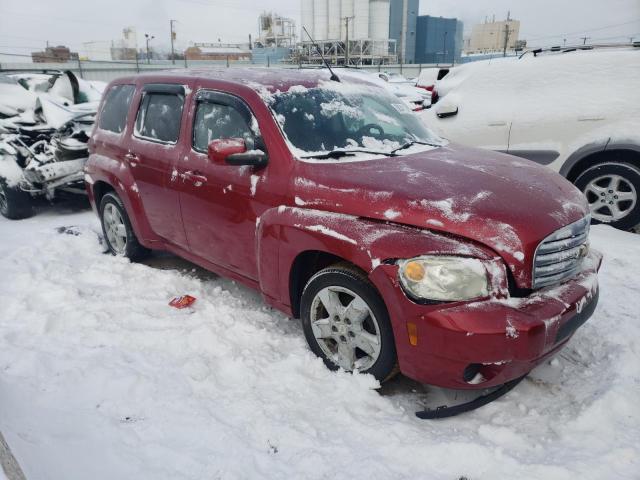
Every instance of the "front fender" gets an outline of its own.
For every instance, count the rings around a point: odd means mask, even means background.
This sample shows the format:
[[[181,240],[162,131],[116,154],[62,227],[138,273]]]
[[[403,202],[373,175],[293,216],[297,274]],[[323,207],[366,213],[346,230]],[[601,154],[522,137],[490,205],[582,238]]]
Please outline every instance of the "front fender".
[[[380,265],[388,259],[409,258],[424,254],[445,254],[466,256],[489,260],[496,256],[488,249],[472,242],[413,227],[387,222],[383,222],[349,215],[304,208],[280,206],[266,211],[258,219],[256,236],[259,282],[263,293],[283,306],[290,307],[289,274],[296,258],[306,251],[318,251],[331,254],[350,262],[370,275]]]

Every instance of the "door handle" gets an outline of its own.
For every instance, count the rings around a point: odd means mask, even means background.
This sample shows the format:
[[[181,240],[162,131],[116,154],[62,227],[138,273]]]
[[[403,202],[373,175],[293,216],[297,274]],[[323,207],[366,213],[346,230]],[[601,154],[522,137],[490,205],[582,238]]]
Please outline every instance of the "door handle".
[[[190,171],[187,171],[183,172],[183,179],[188,179],[193,182],[195,186],[199,186],[207,182],[207,180],[208,180],[206,176],[202,175],[198,172]]]
[[[138,162],[140,161],[139,157],[136,154],[129,152],[128,153],[124,155],[124,159],[129,162]]]

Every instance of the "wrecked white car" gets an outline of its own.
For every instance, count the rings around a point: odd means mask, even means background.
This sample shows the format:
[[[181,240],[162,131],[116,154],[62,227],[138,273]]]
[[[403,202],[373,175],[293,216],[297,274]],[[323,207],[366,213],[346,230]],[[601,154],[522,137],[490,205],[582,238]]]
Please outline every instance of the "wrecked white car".
[[[30,74],[0,75],[0,102],[5,101],[0,107],[0,213],[7,218],[19,219],[31,216],[36,198],[42,197],[50,201],[64,193],[85,194],[83,183],[83,168],[88,155],[87,144],[94,120],[101,93],[99,86],[77,79],[72,72],[58,72],[51,74]]]

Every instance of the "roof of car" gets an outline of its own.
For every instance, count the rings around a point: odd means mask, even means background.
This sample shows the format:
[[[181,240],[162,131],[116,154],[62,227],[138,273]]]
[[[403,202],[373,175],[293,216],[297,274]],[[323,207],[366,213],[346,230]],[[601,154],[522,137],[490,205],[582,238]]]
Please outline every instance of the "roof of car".
[[[225,68],[215,67],[213,68],[193,68],[140,74],[138,77],[148,81],[157,81],[171,78],[179,81],[192,78],[216,80],[248,86],[255,89],[264,88],[271,92],[286,91],[293,86],[301,85],[307,88],[313,88],[326,81],[331,81],[331,75],[327,68],[266,68],[262,67],[254,68],[247,67],[235,68]],[[347,82],[352,83],[365,83],[375,85],[375,82],[369,82],[365,79],[349,76]],[[342,72],[337,69],[336,73],[340,76]],[[345,80],[349,75],[344,75]]]

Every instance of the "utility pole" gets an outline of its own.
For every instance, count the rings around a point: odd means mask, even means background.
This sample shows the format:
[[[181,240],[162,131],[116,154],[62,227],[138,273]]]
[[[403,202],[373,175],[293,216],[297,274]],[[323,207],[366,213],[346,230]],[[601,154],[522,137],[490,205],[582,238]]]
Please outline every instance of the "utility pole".
[[[503,57],[506,57],[506,53],[508,44],[508,41],[510,33],[510,27],[508,21],[505,24],[505,33],[503,51]]]
[[[172,64],[175,64],[174,39],[175,40],[176,35],[174,31],[173,27],[175,20],[171,19],[170,22],[171,48],[171,52]]]
[[[591,38],[586,36],[585,37],[581,37],[579,38],[583,39],[583,45],[586,45],[586,41]]]
[[[351,20],[355,17],[351,16],[353,17],[342,17],[345,22],[345,65],[348,66],[349,62],[349,20]]]
[[[448,31],[446,31],[444,32],[443,41],[443,54],[442,63],[444,64],[446,61],[446,42]]]
[[[151,63],[150,62],[150,57],[149,42],[156,37],[145,33],[146,44],[146,48],[147,64]]]

